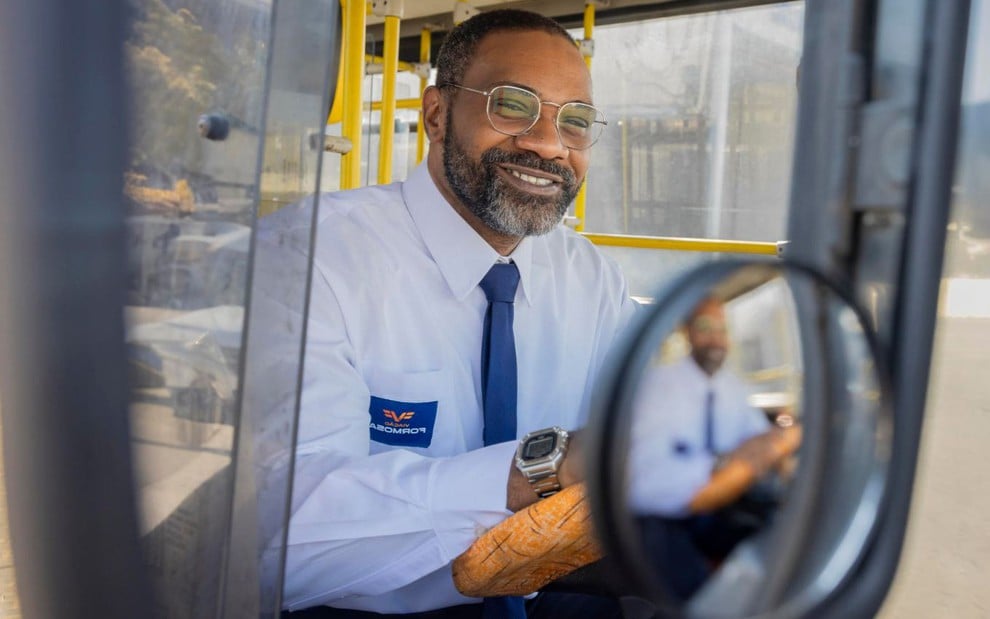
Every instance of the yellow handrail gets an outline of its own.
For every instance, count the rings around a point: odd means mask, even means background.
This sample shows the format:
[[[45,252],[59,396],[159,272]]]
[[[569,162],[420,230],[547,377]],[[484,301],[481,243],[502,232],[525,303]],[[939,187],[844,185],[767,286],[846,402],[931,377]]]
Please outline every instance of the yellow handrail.
[[[400,17],[393,15],[385,15],[383,88],[379,137],[378,184],[387,184],[391,182],[392,172],[392,161],[396,104],[395,90],[398,68]]]
[[[584,179],[575,200],[575,216],[577,220],[575,228],[578,231],[583,231],[585,225],[587,190],[587,178]],[[593,1],[586,2],[583,20],[585,41],[592,41],[594,23],[595,21],[595,6]],[[585,53],[584,57],[586,65],[590,71],[591,67],[592,57],[589,53]]]
[[[420,77],[420,98],[419,106],[420,110],[419,119],[417,126],[417,140],[416,163],[422,162],[425,152],[425,140],[424,117],[421,107],[421,102],[422,96],[428,84],[428,78]],[[420,63],[430,63],[431,59],[431,32],[427,27],[421,30],[420,53]]]
[[[366,32],[366,17],[367,5],[365,0],[345,0],[344,7],[344,80],[342,120],[342,135],[351,141],[352,147],[351,151],[341,157],[341,189],[358,188],[361,184],[360,170],[361,166],[361,134],[362,88],[364,73],[364,52]]]
[[[386,64],[385,56],[378,56],[370,54],[365,54],[365,60],[366,64],[377,65],[382,65]],[[402,71],[411,72],[415,70],[415,64],[405,61],[397,60],[397,71]],[[385,70],[383,67],[383,73]]]
[[[734,240],[643,236],[589,233],[581,234],[595,245],[625,247],[643,249],[659,249],[683,251],[715,252],[772,255],[777,256],[781,242],[732,241]]]
[[[396,109],[412,109],[419,110],[421,107],[421,99],[417,98],[406,98],[402,99],[394,99]],[[374,101],[364,103],[364,110],[383,110],[383,105],[382,101]]]

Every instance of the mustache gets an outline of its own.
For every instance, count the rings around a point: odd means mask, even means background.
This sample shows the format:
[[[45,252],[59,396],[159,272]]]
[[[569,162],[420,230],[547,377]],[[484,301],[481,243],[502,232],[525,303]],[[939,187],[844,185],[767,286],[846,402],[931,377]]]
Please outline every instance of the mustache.
[[[483,152],[481,158],[482,163],[487,167],[507,163],[537,169],[561,177],[566,185],[576,185],[576,175],[570,170],[559,164],[528,153],[512,153],[493,147]]]

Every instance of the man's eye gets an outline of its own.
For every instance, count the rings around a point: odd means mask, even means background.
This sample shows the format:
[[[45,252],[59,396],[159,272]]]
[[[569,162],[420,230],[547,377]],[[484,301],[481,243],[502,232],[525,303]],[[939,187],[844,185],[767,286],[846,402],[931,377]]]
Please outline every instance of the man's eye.
[[[524,102],[518,100],[508,99],[497,99],[494,103],[495,113],[515,116],[530,115],[530,107]]]
[[[578,130],[587,130],[591,125],[593,121],[585,117],[577,116],[566,116],[561,119],[561,124],[568,128]]]

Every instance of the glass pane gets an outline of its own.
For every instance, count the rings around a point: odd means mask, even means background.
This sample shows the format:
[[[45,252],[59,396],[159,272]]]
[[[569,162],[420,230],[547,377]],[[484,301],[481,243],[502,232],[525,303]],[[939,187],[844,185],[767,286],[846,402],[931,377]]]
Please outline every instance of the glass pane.
[[[302,218],[292,235],[299,242],[293,255],[280,250],[282,237],[266,222],[279,220],[277,211],[294,212],[309,207],[319,189],[323,134],[328,102],[328,69],[337,67],[336,55],[339,44],[339,1],[323,0],[300,3],[279,3],[276,14],[260,189],[262,218],[258,220],[251,281],[251,297],[246,329],[243,399],[236,460],[235,507],[232,518],[224,616],[232,619],[279,616],[283,555],[296,417],[308,277],[311,218]]]
[[[718,255],[706,252],[663,250],[606,246],[599,246],[599,250],[614,260],[620,266],[629,286],[631,295],[642,301],[648,301],[654,298],[663,284],[679,274],[703,262],[717,259]]]
[[[257,168],[261,145],[272,1],[208,0],[176,8],[160,0],[134,0],[131,30],[125,46],[132,87],[133,145],[125,192],[130,201],[128,228],[130,256],[127,335],[132,369],[131,424],[141,527],[147,563],[158,593],[152,617],[212,617],[218,612],[233,485],[233,452],[240,387],[238,382],[251,229],[258,195]]]
[[[279,603],[281,551],[286,513],[302,330],[277,329],[269,295],[253,297],[248,328],[245,313],[251,276],[265,279],[273,273],[292,291],[279,297],[277,310],[303,311],[308,265],[272,265],[265,250],[256,251],[253,274],[248,271],[257,209],[266,214],[317,192],[330,67],[335,67],[339,27],[338,2],[280,3],[274,23],[272,1],[204,0],[177,10],[158,0],[134,0],[135,17],[127,47],[134,93],[134,148],[126,190],[133,207],[128,221],[132,259],[128,338],[133,370],[132,429],[146,554],[159,594],[153,615],[187,617],[229,616],[276,616]]]
[[[796,111],[796,78],[802,41],[804,3],[792,2],[753,8],[707,13],[595,28],[596,52],[592,64],[596,102],[607,114],[609,125],[594,149],[588,183],[586,230],[595,232],[768,241],[784,239]]]
[[[258,197],[257,166],[261,146],[272,1],[204,0],[179,5],[158,0],[132,0],[133,20],[125,47],[132,89],[132,150],[125,191],[130,203],[128,226],[130,257],[127,319],[132,378],[131,422],[140,522],[147,563],[158,594],[149,617],[212,617],[218,613],[233,488],[232,462],[238,416],[240,361],[252,223]]]
[[[883,619],[938,616],[951,617],[982,617],[990,606],[990,595],[985,576],[990,568],[990,531],[986,526],[986,448],[990,438],[990,384],[986,379],[986,369],[990,363],[990,0],[972,0],[956,179],[947,243],[931,379],[917,481],[903,557],[893,587],[879,616]]]
[[[364,77],[363,88],[364,111],[362,117],[361,186],[378,184],[379,154],[381,111],[371,109],[369,102],[382,102],[383,80],[382,75],[368,75]],[[398,108],[395,113],[392,153],[392,181],[403,181],[416,165],[417,126],[419,110]],[[419,100],[420,79],[413,73],[401,71],[396,76],[395,92],[397,101],[408,99]],[[325,191],[337,190],[340,186],[340,156],[324,157],[323,166],[324,179],[322,186]],[[328,133],[339,136],[341,132],[341,122],[328,125]],[[436,75],[433,70],[430,84]]]

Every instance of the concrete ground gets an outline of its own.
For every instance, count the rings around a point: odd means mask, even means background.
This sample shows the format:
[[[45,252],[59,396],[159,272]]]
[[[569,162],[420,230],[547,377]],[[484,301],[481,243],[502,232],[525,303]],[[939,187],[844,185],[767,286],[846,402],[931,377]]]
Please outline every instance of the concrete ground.
[[[936,352],[914,497],[905,546],[899,570],[892,589],[879,616],[883,619],[965,619],[990,618],[990,476],[990,366],[990,318],[943,317],[936,332]],[[983,313],[990,312],[990,300],[984,298]]]

